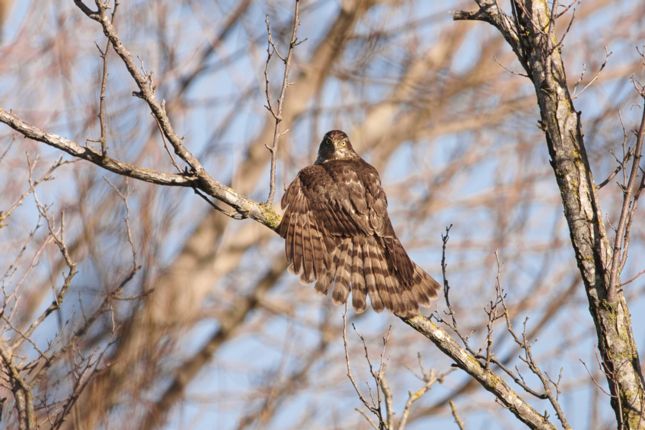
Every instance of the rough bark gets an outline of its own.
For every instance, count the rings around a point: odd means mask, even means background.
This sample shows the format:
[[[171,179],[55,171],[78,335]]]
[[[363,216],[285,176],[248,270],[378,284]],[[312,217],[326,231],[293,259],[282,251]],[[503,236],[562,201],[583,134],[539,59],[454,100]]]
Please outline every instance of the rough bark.
[[[496,2],[477,1],[480,8],[475,12],[458,12],[454,19],[474,19],[491,23],[499,30],[510,45],[534,85],[540,112],[540,126],[544,131],[554,173],[558,184],[578,268],[582,276],[589,304],[589,310],[594,322],[604,371],[612,397],[611,404],[616,416],[618,428],[645,429],[645,392],[639,357],[633,335],[630,313],[622,290],[617,291],[613,298],[610,294],[609,270],[611,259],[611,249],[604,224],[594,181],[585,148],[580,117],[581,113],[576,111],[567,86],[565,69],[561,55],[561,43],[555,35],[554,16],[546,0],[532,1],[512,1],[513,17],[506,15],[497,8]]]

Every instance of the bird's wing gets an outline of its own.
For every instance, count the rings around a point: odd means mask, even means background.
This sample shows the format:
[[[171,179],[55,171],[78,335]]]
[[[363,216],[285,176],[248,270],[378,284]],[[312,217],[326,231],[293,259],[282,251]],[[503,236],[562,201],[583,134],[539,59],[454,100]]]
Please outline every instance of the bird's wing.
[[[386,202],[376,170],[365,163],[356,164],[331,162],[324,165],[313,165],[302,169],[287,189],[281,200],[281,206],[286,210],[277,231],[285,240],[285,251],[291,270],[300,274],[303,281],[308,282],[318,279],[320,275],[333,266],[333,254],[338,248],[343,238],[361,237],[372,237],[382,230],[383,218],[387,219]],[[363,170],[358,170],[366,165],[374,171],[369,173],[368,181],[376,181],[366,186]]]
[[[373,307],[378,311],[386,307],[402,315],[413,314],[420,304],[427,304],[437,294],[436,282],[412,262],[396,237],[387,213],[387,201],[376,169],[361,160],[356,161],[331,162],[310,166],[302,170],[288,188],[282,199],[282,206],[286,210],[277,232],[285,238],[286,256],[293,271],[300,274],[301,279],[306,282],[316,280],[316,289],[324,293],[332,289],[332,297],[336,303],[345,303],[351,290],[353,307],[359,312],[365,309],[368,294]]]
[[[277,231],[285,240],[285,252],[291,270],[300,275],[304,282],[311,282],[316,279],[331,266],[330,255],[327,249],[326,239],[315,215],[310,208],[310,201],[306,194],[302,179],[304,168],[289,186],[282,198],[281,205],[285,210],[283,217]]]
[[[311,209],[319,225],[323,227],[326,233],[339,238],[344,237],[369,236],[386,236],[390,233],[386,228],[390,226],[387,214],[387,201],[380,183],[380,179],[375,169],[361,160],[328,162],[314,169],[303,171],[302,179],[305,184],[305,193]]]
[[[373,243],[370,255],[376,259],[384,257],[388,264],[388,270],[397,273],[398,278],[407,284],[412,282],[414,271],[414,265],[397,238],[391,223],[387,210],[388,203],[376,168],[361,160],[346,162],[328,162],[323,165],[330,183],[319,184],[318,190],[311,194],[312,207],[320,225],[330,228],[329,233],[336,236],[355,238],[362,235],[370,240],[366,243]],[[323,198],[317,197],[322,194]]]

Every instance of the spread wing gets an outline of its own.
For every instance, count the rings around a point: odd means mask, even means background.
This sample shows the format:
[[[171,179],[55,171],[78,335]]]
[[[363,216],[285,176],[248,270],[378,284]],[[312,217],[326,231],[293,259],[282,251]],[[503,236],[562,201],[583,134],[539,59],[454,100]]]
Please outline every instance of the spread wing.
[[[375,168],[362,160],[325,163],[321,166],[326,174],[321,177],[329,179],[312,194],[312,208],[319,224],[327,228],[326,232],[338,238],[350,237],[354,238],[363,237],[369,243],[376,242],[379,246],[379,253],[374,246],[371,255],[362,256],[363,259],[371,257],[388,262],[387,270],[395,274],[405,283],[411,283],[414,275],[414,265],[397,239],[387,212],[387,199],[378,174]],[[353,249],[354,255],[359,250]],[[314,197],[322,194],[322,198]]]
[[[387,202],[385,194],[382,190],[377,172],[371,165],[361,161],[347,161],[329,162],[322,165],[320,169],[304,171],[303,178],[313,213],[320,225],[324,226],[325,232],[336,237],[373,236],[390,236],[394,235],[387,213]]]
[[[285,252],[292,271],[299,274],[304,282],[316,281],[316,289],[325,294],[332,288],[332,297],[335,303],[345,303],[351,291],[353,307],[359,312],[365,310],[368,295],[375,310],[390,309],[401,315],[410,315],[418,311],[418,305],[428,305],[436,295],[439,286],[433,279],[411,261],[395,234],[387,213],[387,202],[378,174],[374,168],[362,160],[337,160],[307,167],[301,171],[288,188],[281,202],[285,212],[277,231],[285,240]]]
[[[378,173],[372,166],[362,160],[332,162],[310,166],[302,170],[289,187],[282,199],[282,207],[287,210],[278,231],[286,240],[285,244],[288,261],[293,263],[293,270],[297,273],[304,269],[304,280],[308,282],[313,279],[308,275],[315,272],[314,278],[318,279],[321,269],[328,268],[333,261],[321,261],[316,252],[322,250],[330,253],[341,244],[343,238],[354,238],[377,239],[383,246],[387,260],[392,263],[392,268],[401,273],[406,280],[411,280],[414,270],[413,264],[398,242],[387,212],[387,198],[382,188]],[[315,263],[313,268],[302,264],[313,259]]]
[[[285,253],[291,269],[294,273],[301,274],[301,278],[306,282],[312,282],[328,270],[331,266],[329,248],[333,247],[323,235],[324,230],[319,224],[311,209],[311,202],[305,192],[300,172],[288,188],[281,200],[281,206],[286,209],[277,231],[285,240]]]

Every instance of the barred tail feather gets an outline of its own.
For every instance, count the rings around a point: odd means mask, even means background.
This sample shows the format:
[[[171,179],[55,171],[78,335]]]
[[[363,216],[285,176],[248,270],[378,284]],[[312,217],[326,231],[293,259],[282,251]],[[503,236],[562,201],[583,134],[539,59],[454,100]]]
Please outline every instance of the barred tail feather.
[[[393,310],[392,295],[387,291],[386,280],[386,276],[388,273],[388,269],[387,264],[382,255],[380,250],[380,246],[372,239],[368,245],[368,255],[366,259],[370,261],[371,266],[375,279],[376,288],[374,294],[378,296],[385,308]]]
[[[441,287],[435,280],[422,269],[411,261],[396,238],[389,244],[370,238],[367,242],[362,254],[363,272],[366,288],[373,306],[377,310],[381,310],[384,306],[399,316],[408,317],[418,314],[420,306],[429,306],[436,298]],[[410,275],[406,277],[406,264],[410,264]],[[398,266],[394,262],[398,262]]]
[[[315,289],[326,295],[330,292],[334,304],[346,303],[351,292],[352,304],[357,313],[366,310],[368,298],[375,311],[379,312],[386,308],[400,316],[407,317],[417,314],[420,306],[428,306],[435,300],[442,286],[421,268],[412,262],[397,239],[357,236],[340,239],[323,235],[312,220],[306,213],[293,213],[280,224],[278,231],[285,239],[285,250],[290,270],[299,275],[303,282],[308,283],[315,281]],[[409,262],[411,266],[411,276],[406,266]]]
[[[400,293],[402,290],[397,279],[393,275],[389,269],[385,275],[385,292],[389,297],[392,304],[391,310],[397,314],[404,312],[405,308],[405,304],[401,300]],[[381,263],[383,266],[384,262]]]
[[[352,239],[345,239],[343,241],[338,249],[338,261],[336,266],[336,270],[334,278],[334,288],[332,294],[332,299],[335,304],[340,304],[345,303],[350,291],[350,286],[352,262],[353,243]]]
[[[413,280],[411,287],[411,293],[420,306],[429,306],[437,297],[441,289],[441,285],[421,268],[415,264]]]
[[[352,304],[356,312],[361,313],[365,311],[366,307],[366,299],[367,293],[366,282],[364,276],[363,266],[364,262],[363,257],[363,239],[357,239],[354,244],[354,248],[351,273],[351,282]]]
[[[315,290],[325,295],[327,294],[331,283],[331,272],[332,271],[328,270],[322,273],[318,278],[315,284]]]
[[[414,297],[410,289],[402,289],[402,300],[406,305],[405,309],[402,313],[402,316],[410,316],[414,315],[418,313],[418,309],[421,304]]]
[[[398,278],[404,283],[407,284],[411,283],[413,276],[415,264],[411,260],[399,240],[395,237],[382,238],[382,243],[384,254],[390,268],[396,273]]]
[[[372,306],[376,312],[380,312],[384,309],[384,305],[377,291],[376,277],[372,265],[372,260],[369,256],[369,250],[366,243],[364,244],[362,249],[363,273],[366,287]]]
[[[313,276],[309,281],[310,282],[318,278],[325,272],[326,268],[326,252],[321,234],[316,228],[312,228],[312,254]]]

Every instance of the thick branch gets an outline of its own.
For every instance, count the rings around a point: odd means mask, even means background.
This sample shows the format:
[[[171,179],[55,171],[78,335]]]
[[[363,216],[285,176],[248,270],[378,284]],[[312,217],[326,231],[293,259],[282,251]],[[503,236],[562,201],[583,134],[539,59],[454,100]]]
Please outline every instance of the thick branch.
[[[193,175],[171,174],[137,166],[105,156],[91,148],[82,146],[75,142],[55,134],[49,133],[37,127],[27,123],[13,114],[0,108],[0,122],[4,123],[25,137],[34,140],[41,142],[65,152],[70,155],[93,163],[117,174],[160,185],[177,186],[194,186],[197,182]]]
[[[465,371],[476,380],[487,390],[495,395],[497,399],[519,419],[532,429],[555,429],[556,427],[515,392],[497,375],[485,367],[470,353],[459,345],[455,340],[439,327],[427,318],[420,316],[402,320],[434,343],[437,347],[454,361],[458,367]]]
[[[121,175],[160,185],[173,186],[183,186],[201,190],[208,195],[232,207],[240,218],[250,218],[272,229],[277,228],[280,218],[270,206],[263,205],[245,197],[226,185],[220,183],[205,173],[199,178],[194,174],[172,174],[141,167],[104,156],[100,153],[88,147],[82,146],[73,141],[57,135],[45,132],[39,128],[25,122],[11,113],[0,108],[0,122],[6,124],[27,138],[41,142],[61,150],[75,157],[89,161],[105,169]]]

